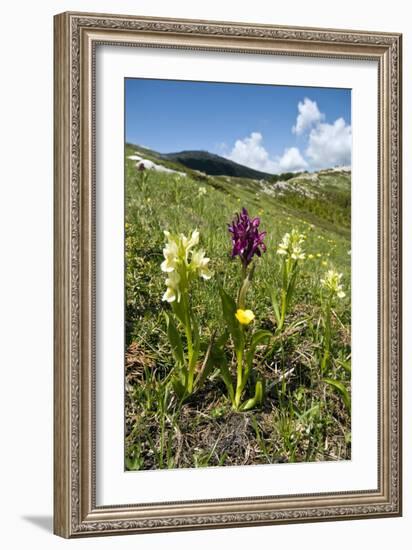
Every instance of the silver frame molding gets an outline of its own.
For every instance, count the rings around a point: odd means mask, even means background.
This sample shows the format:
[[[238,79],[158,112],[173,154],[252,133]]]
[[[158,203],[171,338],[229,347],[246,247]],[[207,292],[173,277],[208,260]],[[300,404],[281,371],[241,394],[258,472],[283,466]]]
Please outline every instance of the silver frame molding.
[[[54,171],[55,291],[54,412],[54,533],[64,537],[246,526],[285,523],[397,516],[401,515],[401,155],[401,34],[290,27],[208,21],[183,20],[82,13],[64,13],[54,17],[55,84],[54,105],[55,112]],[[293,55],[327,58],[362,59],[374,60],[378,65],[378,178],[379,186],[378,229],[379,326],[378,373],[379,401],[378,490],[266,497],[110,506],[96,506],[95,453],[95,372],[94,368],[95,260],[95,111],[94,107],[95,77],[95,49],[98,44],[236,52],[240,54]]]

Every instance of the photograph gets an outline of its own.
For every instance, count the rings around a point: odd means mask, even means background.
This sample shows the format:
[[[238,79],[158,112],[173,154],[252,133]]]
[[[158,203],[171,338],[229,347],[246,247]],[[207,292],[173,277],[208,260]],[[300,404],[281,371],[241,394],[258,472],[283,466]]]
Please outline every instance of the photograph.
[[[124,470],[129,471],[302,463],[351,460],[351,195],[352,117],[351,89],[124,77],[124,276],[125,308],[124,345]]]

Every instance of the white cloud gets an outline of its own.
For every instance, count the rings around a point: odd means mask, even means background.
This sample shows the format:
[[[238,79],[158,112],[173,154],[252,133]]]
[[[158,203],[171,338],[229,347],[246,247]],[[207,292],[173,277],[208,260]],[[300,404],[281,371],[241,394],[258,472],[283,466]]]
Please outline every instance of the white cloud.
[[[344,118],[338,118],[333,124],[325,123],[321,123],[311,130],[309,136],[309,142],[306,150],[306,154],[309,159],[312,169],[318,169],[324,167],[332,167],[338,165],[351,165],[352,133],[351,126],[346,124]]]
[[[257,170],[268,172],[274,172],[276,167],[274,162],[269,158],[269,154],[262,144],[263,140],[263,135],[259,132],[252,132],[249,137],[237,140],[231,152],[226,156],[231,160]]]
[[[325,115],[319,111],[318,107],[316,102],[311,100],[305,97],[302,103],[301,100],[298,104],[298,109],[299,113],[296,120],[296,124],[292,128],[292,132],[298,135],[300,135],[313,126],[320,123],[324,119]]]
[[[280,157],[271,158],[268,152],[263,145],[263,135],[259,132],[253,132],[247,137],[236,141],[232,151],[226,156],[231,160],[254,169],[270,173],[292,172],[305,169],[308,165],[297,147],[286,148]]]
[[[283,156],[277,158],[277,172],[293,172],[303,170],[309,166],[301,154],[298,148],[292,147],[284,150]]]
[[[226,148],[224,156],[238,163],[260,171],[274,174],[286,172],[295,172],[308,169],[312,171],[337,166],[351,166],[352,134],[351,126],[346,124],[344,118],[338,118],[332,123],[322,122],[324,114],[320,112],[315,102],[306,98],[298,104],[299,114],[292,130],[297,135],[306,131],[304,138],[306,144],[305,155],[302,154],[298,147],[285,148],[281,156],[271,156],[264,146],[262,133],[256,131],[242,139],[238,139],[231,150]]]

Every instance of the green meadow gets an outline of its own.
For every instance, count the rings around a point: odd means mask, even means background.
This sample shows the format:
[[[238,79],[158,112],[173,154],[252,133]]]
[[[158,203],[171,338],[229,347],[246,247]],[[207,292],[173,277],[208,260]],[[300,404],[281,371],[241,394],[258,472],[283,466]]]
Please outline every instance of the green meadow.
[[[351,382],[351,340],[350,171],[324,170],[315,174],[289,174],[286,180],[275,176],[272,181],[228,176],[210,176],[161,157],[154,152],[128,144],[125,148],[125,218],[126,349],[125,356],[126,399],[125,468],[131,470],[339,460],[351,458],[350,388]],[[266,252],[254,259],[253,279],[247,292],[246,305],[256,316],[247,331],[264,331],[269,335],[257,345],[253,360],[253,374],[244,394],[253,395],[255,379],[263,380],[263,396],[250,410],[233,410],[218,358],[210,359],[211,346],[225,331],[226,324],[222,311],[221,288],[234,299],[242,282],[239,259],[231,257],[231,242],[228,225],[243,206],[251,216],[260,218],[260,230],[265,232]],[[197,321],[200,339],[196,370],[200,372],[207,362],[207,375],[194,392],[181,398],[171,382],[177,369],[165,315],[171,313],[171,304],[163,300],[166,274],[161,271],[166,231],[190,236],[195,229],[200,232],[199,246],[208,258],[213,277],[208,280],[197,278],[190,289],[191,306]],[[304,259],[300,261],[293,292],[281,332],[272,297],[280,296],[282,285],[281,256],[276,252],[284,235],[295,229],[304,236]],[[330,268],[342,274],[341,283],[346,296],[332,300],[329,313],[325,309],[325,291],[321,281]],[[137,162],[128,158],[137,153],[144,158],[178,172],[163,172],[152,169],[138,171]],[[230,377],[236,378],[233,342],[230,334],[222,345]],[[188,344],[182,335],[183,349]],[[178,322],[175,330],[182,332]]]

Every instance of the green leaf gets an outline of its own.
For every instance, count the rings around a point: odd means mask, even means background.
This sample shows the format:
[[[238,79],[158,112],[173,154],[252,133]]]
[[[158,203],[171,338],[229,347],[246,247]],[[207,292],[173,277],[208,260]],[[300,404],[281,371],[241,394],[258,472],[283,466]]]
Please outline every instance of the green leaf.
[[[129,470],[140,470],[143,465],[143,460],[141,456],[140,451],[137,447],[138,446],[134,446],[130,455],[125,457],[125,461],[126,467]]]
[[[221,286],[219,290],[220,293],[222,306],[223,316],[227,326],[229,332],[232,337],[236,352],[243,351],[244,347],[244,337],[243,332],[238,321],[235,316],[237,309],[236,304],[232,297],[228,294],[225,291]]]
[[[253,398],[251,398],[243,404],[240,408],[241,411],[244,411],[249,410],[253,408],[258,405],[261,405],[263,401],[263,384],[261,380],[256,381],[255,390],[255,394]]]
[[[248,366],[251,366],[253,361],[254,355],[256,351],[256,348],[266,340],[270,339],[272,337],[272,333],[270,331],[262,329],[258,329],[253,333],[250,344],[247,351],[246,356],[246,362]]]
[[[228,332],[226,330],[216,341],[212,335],[212,337],[207,350],[202,370],[199,376],[197,384],[202,385],[204,381],[214,366],[219,369],[219,374],[226,386],[231,401],[233,402],[234,398],[234,391],[232,379],[227,363],[226,354],[224,348],[229,336]]]
[[[330,353],[328,349],[325,349],[322,359],[321,364],[321,373],[324,374],[327,369],[330,357]]]
[[[337,390],[341,397],[345,405],[349,412],[351,411],[351,402],[350,395],[344,384],[341,382],[336,380],[325,378],[326,379],[322,379],[322,381]]]
[[[167,326],[167,335],[172,349],[172,353],[177,363],[184,365],[184,354],[182,341],[173,319],[171,315],[165,313],[165,317]]]
[[[174,376],[171,380],[171,384],[175,393],[180,400],[183,400],[186,396],[186,389],[185,385],[181,382],[177,376]]]
[[[301,414],[296,414],[297,418],[301,421],[305,421],[308,417],[310,419],[315,417],[319,413],[320,407],[319,403],[315,405]]]
[[[271,295],[272,306],[273,308],[276,319],[278,326],[280,323],[281,319],[278,301],[276,295],[276,291],[274,290]]]
[[[233,387],[231,375],[226,362],[222,362],[219,366],[222,379],[225,384],[229,397],[232,403],[234,402],[235,398],[235,392]]]
[[[249,375],[253,365],[253,361],[256,350],[258,346],[266,340],[268,340],[272,337],[272,333],[269,331],[261,329],[255,331],[253,335],[245,357],[246,368],[244,373],[242,387],[242,392],[245,387],[249,377]]]
[[[184,304],[182,299],[180,302],[175,301],[171,303],[172,310],[175,315],[180,322],[185,326],[186,322],[185,309]]]
[[[349,374],[351,374],[351,359],[345,358],[347,359],[341,359],[343,360],[336,359],[336,363],[341,367]]]
[[[217,339],[214,347],[213,348],[213,349],[222,350],[225,346],[229,337],[229,333],[226,331],[224,331],[221,336]]]
[[[192,361],[195,366],[196,364],[199,356],[200,346],[200,335],[199,326],[197,322],[193,317],[191,320],[192,337],[193,341],[193,354]]]
[[[298,270],[299,269],[295,268],[289,281],[289,284],[287,289],[286,298],[286,307],[289,308],[290,303],[293,296],[293,294],[295,287]]]
[[[218,355],[219,350],[214,350],[215,344],[215,332],[211,338],[205,355],[201,369],[196,379],[195,384],[196,388],[200,388],[216,363]]]
[[[283,255],[282,258],[282,289],[285,293],[287,288],[288,282],[288,278],[287,261]]]

